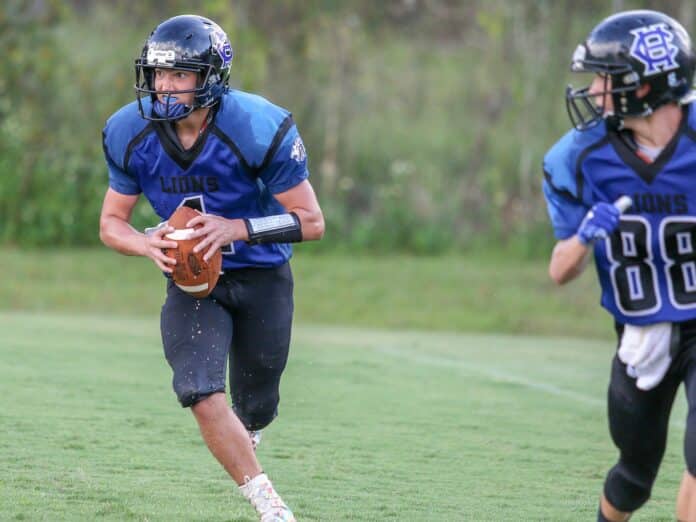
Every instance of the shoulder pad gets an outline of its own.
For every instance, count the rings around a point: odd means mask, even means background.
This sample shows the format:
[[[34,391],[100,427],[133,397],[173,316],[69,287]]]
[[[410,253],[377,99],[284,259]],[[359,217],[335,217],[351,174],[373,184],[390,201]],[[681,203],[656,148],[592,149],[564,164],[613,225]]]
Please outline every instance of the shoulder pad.
[[[120,109],[107,120],[103,133],[104,145],[105,151],[116,165],[125,170],[124,160],[126,155],[129,144],[147,127],[150,122],[141,117],[136,100]],[[148,110],[151,103],[150,99],[142,99],[144,109]]]
[[[585,131],[580,131],[573,129],[569,131],[549,149],[544,158],[543,163],[544,173],[547,181],[554,190],[566,193],[577,199],[582,199],[582,195],[578,189],[579,162],[583,158],[583,153],[606,137],[606,126],[602,124]]]
[[[222,97],[219,109],[215,118],[215,126],[221,131],[232,141],[247,164],[255,169],[261,165],[280,131],[289,129],[287,123],[292,120],[290,112],[283,108],[273,104],[263,97],[241,91],[233,90]]]

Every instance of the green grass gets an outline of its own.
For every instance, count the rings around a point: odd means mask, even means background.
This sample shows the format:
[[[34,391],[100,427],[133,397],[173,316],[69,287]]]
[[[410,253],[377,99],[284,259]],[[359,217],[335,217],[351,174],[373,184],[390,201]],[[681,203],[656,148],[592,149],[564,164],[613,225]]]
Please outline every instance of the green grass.
[[[604,474],[616,457],[605,426],[604,397],[611,351],[606,342],[524,336],[481,335],[299,326],[295,332],[291,359],[283,381],[280,417],[267,429],[259,453],[260,460],[301,521],[311,521],[592,520]],[[0,367],[0,394],[3,398],[0,445],[0,520],[253,521],[253,513],[204,447],[190,413],[178,407],[169,386],[170,374],[162,355],[156,318],[128,318],[103,315],[0,312],[3,363]],[[685,410],[680,398],[663,467],[650,503],[634,519],[638,521],[672,520],[674,498],[682,469],[681,442]]]
[[[611,334],[611,319],[599,306],[599,294],[592,268],[578,280],[565,287],[554,287],[546,274],[546,261],[527,261],[498,257],[467,257],[419,258],[400,256],[376,258],[303,254],[301,244],[293,264],[296,280],[297,322],[305,324],[347,325],[380,328],[455,331],[499,332],[608,338]],[[121,256],[105,249],[72,251],[25,251],[9,249],[0,250],[4,271],[12,276],[0,278],[0,309],[110,314],[136,317],[158,314],[164,294],[164,283],[153,263],[146,259]]]
[[[301,520],[592,521],[604,475],[617,457],[606,427],[605,394],[612,352],[611,321],[597,305],[597,288],[591,273],[566,288],[556,289],[546,280],[546,262],[496,258],[441,258],[308,256],[301,253],[295,259],[297,318],[290,361],[283,380],[280,416],[266,431],[258,457]],[[170,386],[171,374],[162,354],[157,316],[163,295],[162,278],[148,260],[122,257],[102,249],[75,251],[0,251],[7,276],[0,281],[0,396],[4,398],[0,416],[0,520],[252,521],[256,518],[203,445],[191,414],[178,406]],[[681,449],[686,406],[680,396],[673,417],[668,449],[651,501],[633,520],[672,520],[674,499],[683,467]]]

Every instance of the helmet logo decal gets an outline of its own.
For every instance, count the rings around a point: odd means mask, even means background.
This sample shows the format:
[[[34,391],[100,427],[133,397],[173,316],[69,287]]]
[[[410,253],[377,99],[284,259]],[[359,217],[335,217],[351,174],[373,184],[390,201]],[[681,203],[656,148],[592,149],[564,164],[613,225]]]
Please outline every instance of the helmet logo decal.
[[[672,43],[674,35],[665,23],[658,23],[643,27],[629,31],[635,36],[631,46],[630,54],[645,65],[645,69],[644,76],[649,76],[677,69],[680,67],[675,58],[679,52],[679,48]]]
[[[306,151],[302,140],[299,136],[295,138],[292,146],[290,155],[291,159],[295,160],[296,162],[300,163],[306,159]]]
[[[222,69],[227,68],[232,60],[233,56],[233,53],[231,45],[223,31],[213,31],[211,34],[211,40],[212,46],[215,51],[220,57],[222,61]]]
[[[174,64],[176,56],[175,55],[175,51],[171,49],[165,50],[161,50],[149,48],[147,52],[147,63],[152,65],[163,64],[167,64],[169,65]]]

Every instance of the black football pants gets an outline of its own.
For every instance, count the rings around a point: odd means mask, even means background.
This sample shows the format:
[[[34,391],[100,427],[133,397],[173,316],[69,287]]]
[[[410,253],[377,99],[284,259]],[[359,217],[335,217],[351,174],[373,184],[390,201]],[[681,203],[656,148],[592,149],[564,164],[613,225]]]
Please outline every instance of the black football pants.
[[[635,379],[627,375],[626,366],[616,355],[613,360],[608,395],[608,414],[611,436],[620,453],[618,462],[608,473],[604,487],[604,495],[614,507],[622,511],[633,512],[648,500],[666,447],[669,420],[673,402],[680,384],[684,381],[688,405],[688,411],[684,441],[684,453],[687,470],[696,477],[696,319],[682,323],[675,323],[674,327],[679,338],[678,350],[673,355],[673,360],[669,370],[660,384],[651,390],[644,391],[637,388]],[[620,339],[624,328],[618,324],[616,328]]]
[[[277,414],[280,379],[288,358],[293,310],[293,280],[289,263],[275,268],[243,268],[223,273],[210,297],[202,299],[193,298],[168,281],[167,297],[161,311],[161,332],[166,358],[173,371],[173,388],[182,406],[188,407],[213,393],[226,391],[226,368],[229,360],[230,388],[233,408],[247,429],[258,430],[269,424]]]

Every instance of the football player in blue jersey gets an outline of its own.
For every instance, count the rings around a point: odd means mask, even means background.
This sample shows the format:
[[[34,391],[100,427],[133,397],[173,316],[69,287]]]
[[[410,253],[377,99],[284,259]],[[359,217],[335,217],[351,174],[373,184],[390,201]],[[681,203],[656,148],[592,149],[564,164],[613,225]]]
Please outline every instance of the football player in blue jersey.
[[[279,384],[288,356],[293,308],[293,279],[288,263],[293,242],[321,239],[324,231],[324,218],[308,177],[306,150],[290,113],[259,96],[227,88],[233,51],[225,32],[212,21],[199,16],[185,15],[165,20],[151,32],[136,62],[136,100],[117,111],[106,123],[102,139],[110,179],[100,218],[100,237],[105,244],[123,254],[149,257],[167,276],[174,262],[161,251],[177,245],[165,236],[174,230],[165,224],[146,234],[133,229],[128,222],[141,193],[164,221],[181,205],[193,206],[203,213],[187,225],[198,225],[199,248],[208,257],[221,248],[223,273],[210,297],[195,299],[168,280],[166,297],[161,314],[161,331],[165,355],[173,373],[173,387],[182,406],[191,408],[208,448],[238,485],[264,521],[295,520],[258,463],[254,450],[260,431],[276,417],[279,398]],[[226,400],[226,368],[229,363],[232,410]]]
[[[573,72],[593,74],[588,87],[566,90],[567,109],[574,127],[549,150],[545,157],[543,190],[557,241],[549,265],[550,278],[562,285],[580,275],[592,251],[602,291],[601,304],[613,315],[618,338],[608,391],[609,431],[620,455],[606,476],[598,514],[598,521],[625,521],[648,500],[665,450],[670,411],[679,385],[684,382],[689,405],[684,448],[686,467],[677,499],[677,519],[696,521],[696,107],[690,103],[696,59],[689,35],[677,21],[659,12],[643,10],[622,12],[603,20],[576,49],[570,66]],[[626,206],[615,202],[633,201],[625,214],[620,213]]]

